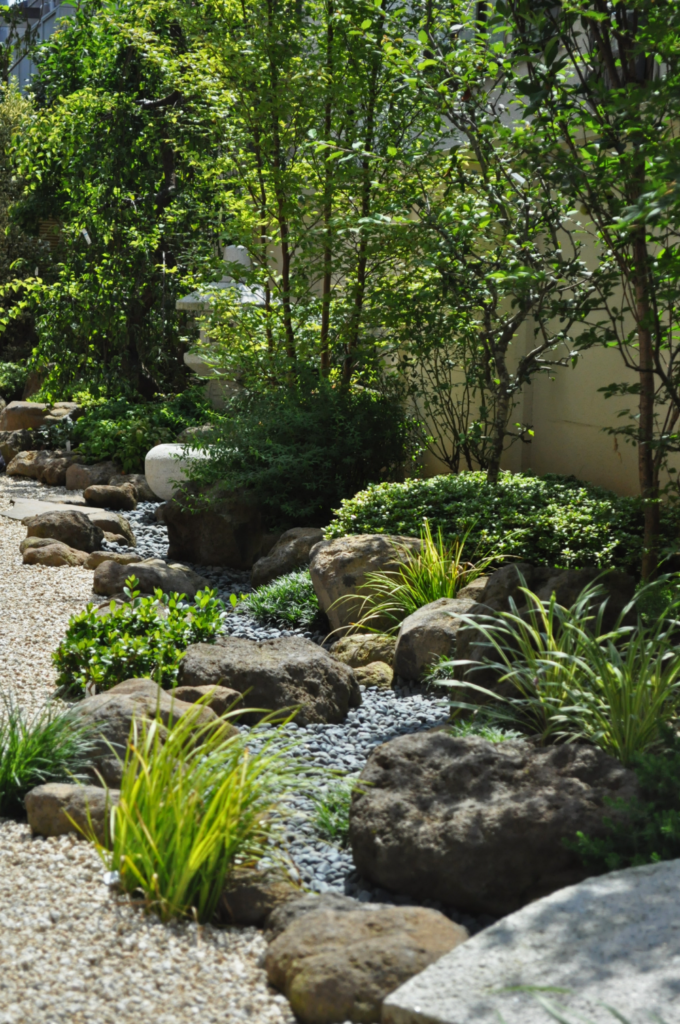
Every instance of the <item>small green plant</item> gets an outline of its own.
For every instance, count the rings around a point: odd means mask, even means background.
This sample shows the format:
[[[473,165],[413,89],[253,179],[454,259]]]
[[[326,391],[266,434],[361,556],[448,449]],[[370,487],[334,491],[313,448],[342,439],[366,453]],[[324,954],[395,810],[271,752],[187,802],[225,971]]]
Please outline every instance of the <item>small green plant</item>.
[[[0,396],[8,403],[12,401],[21,399],[23,391],[28,375],[28,367],[24,364],[1,361],[0,364]]]
[[[608,833],[603,837],[589,837],[579,832],[576,839],[567,841],[567,846],[577,852],[586,867],[598,872],[610,871],[680,857],[680,742],[673,730],[663,730],[665,745],[664,749],[634,756],[629,764],[637,774],[640,785],[640,797],[631,801],[617,801],[612,805],[618,812],[615,818],[604,817]]]
[[[454,721],[451,727],[451,732],[454,736],[463,738],[471,736],[475,736],[493,743],[500,743],[523,738],[523,734],[518,730],[501,726],[493,716],[486,716],[481,712],[485,709],[481,709],[474,717]]]
[[[314,825],[317,832],[326,840],[345,846],[349,839],[349,816],[352,798],[352,794],[356,788],[356,780],[343,779],[330,784],[314,799],[315,812],[314,817]]]
[[[3,695],[0,713],[0,816],[15,816],[23,813],[23,798],[32,787],[51,781],[67,781],[85,777],[80,774],[89,763],[93,745],[93,733],[79,722],[75,711],[62,711],[50,702],[34,717],[30,718],[7,697]]]
[[[308,569],[300,569],[283,576],[245,596],[241,602],[231,602],[237,610],[248,611],[253,617],[262,622],[270,622],[285,626],[296,627],[312,626],[320,617],[320,608]]]
[[[132,894],[141,890],[147,908],[166,921],[174,917],[193,917],[200,923],[211,921],[231,869],[238,863],[255,864],[264,854],[272,855],[271,841],[284,798],[300,790],[300,760],[292,756],[290,746],[282,745],[280,729],[251,730],[249,736],[235,735],[226,720],[216,728],[213,722],[197,730],[195,720],[201,709],[201,703],[170,726],[163,743],[161,722],[133,724],[121,781],[119,805],[111,810],[111,850],[98,845],[99,853],[108,869],[118,873],[122,890]],[[263,740],[254,753],[250,745],[259,739]]]
[[[360,601],[357,622],[353,625],[356,630],[396,633],[403,619],[425,605],[442,598],[453,598],[466,586],[482,575],[492,563],[502,559],[501,555],[475,552],[466,555],[470,530],[447,544],[440,528],[437,533],[437,541],[433,539],[429,523],[426,518],[420,532],[421,545],[419,553],[415,554],[407,547],[395,546],[395,552],[400,558],[400,564],[393,570],[367,573],[359,594],[343,596],[337,603]]]
[[[584,739],[594,743],[627,765],[634,756],[659,745],[659,727],[676,720],[680,709],[680,651],[677,647],[677,633],[680,623],[669,614],[648,627],[638,615],[637,625],[624,625],[645,590],[639,592],[631,603],[622,610],[613,628],[605,633],[603,626],[605,607],[602,588],[592,584],[583,590],[571,608],[558,605],[554,593],[548,601],[543,601],[525,587],[520,588],[528,607],[520,611],[512,600],[510,611],[467,620],[483,636],[490,654],[484,663],[496,673],[500,683],[511,682],[518,694],[507,699],[472,682],[450,681],[453,686],[467,688],[502,702],[525,731],[539,734],[541,741]],[[454,701],[454,706],[469,710],[475,705]],[[451,661],[453,671],[460,662]]]
[[[92,603],[83,612],[71,617],[66,636],[52,657],[59,673],[57,683],[66,693],[83,694],[89,685],[103,691],[127,678],[148,676],[167,689],[175,684],[180,659],[188,646],[195,643],[214,641],[221,624],[221,616],[224,606],[213,591],[199,591],[193,604],[183,603],[184,595],[176,593],[168,595],[156,590],[154,596],[142,597],[136,587],[138,582],[133,575],[126,582],[125,593],[127,600],[121,607],[111,601],[110,612],[102,615]]]

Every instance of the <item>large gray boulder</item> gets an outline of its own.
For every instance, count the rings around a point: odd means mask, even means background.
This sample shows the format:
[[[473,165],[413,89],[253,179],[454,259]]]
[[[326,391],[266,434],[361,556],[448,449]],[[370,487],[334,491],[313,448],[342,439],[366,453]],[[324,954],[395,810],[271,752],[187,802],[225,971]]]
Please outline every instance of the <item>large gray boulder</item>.
[[[535,996],[564,1008],[560,1020],[613,1024],[615,1017],[607,1007],[616,1011],[620,1021],[680,1022],[680,932],[677,909],[680,886],[680,859],[610,873],[555,892],[502,920],[443,957],[388,996],[383,1005],[382,1024],[500,1024],[547,1024],[551,1018]]]
[[[320,646],[302,637],[288,637],[260,642],[233,637],[223,637],[214,644],[198,644],[189,647],[180,663],[178,685],[207,686],[220,684],[244,695],[242,707],[275,711],[298,708],[295,720],[300,726],[318,722],[337,723],[344,721],[349,709],[361,705],[361,695],[352,670],[328,655]],[[245,716],[247,721],[259,718],[259,714]]]
[[[420,542],[417,538],[374,534],[348,536],[318,543],[312,550],[310,560],[310,573],[320,606],[327,615],[332,631],[345,630],[361,615],[362,599],[344,600],[351,595],[359,595],[368,573],[380,571],[394,571],[407,559],[420,551]],[[371,623],[372,627],[383,628],[388,624],[377,621]]]
[[[93,586],[94,593],[107,596],[112,596],[122,593],[127,579],[133,574],[139,582],[138,588],[141,593],[152,594],[157,588],[166,593],[178,592],[185,594],[188,599],[193,600],[199,590],[210,589],[211,582],[181,564],[169,564],[161,559],[152,558],[134,563],[133,568],[110,559],[102,562],[94,569]]]
[[[92,835],[100,842],[105,842],[107,838],[109,811],[119,801],[119,791],[111,789],[107,790],[97,786],[68,783],[47,783],[34,788],[27,793],[24,801],[29,825],[36,836],[51,837],[72,833],[88,837]]]
[[[458,632],[466,626],[465,616],[487,611],[473,600],[457,598],[441,598],[422,607],[405,619],[399,629],[393,663],[395,675],[405,680],[414,681],[422,679],[427,670],[443,657],[453,657],[456,652],[456,643]]]
[[[267,555],[259,559],[254,565],[251,572],[251,582],[254,587],[258,587],[286,574],[309,564],[311,549],[318,543],[323,540],[323,533],[321,529],[310,527],[297,527],[284,532],[275,543]]]
[[[305,1024],[335,1024],[346,1021],[368,1024],[380,1021],[382,1000],[394,989],[467,939],[468,932],[435,910],[418,907],[358,907],[350,911],[326,909],[315,910],[298,917],[270,944],[264,961],[269,982],[285,993],[298,1020]]]
[[[171,722],[190,712],[196,715],[196,730],[219,720],[210,707],[199,708],[175,699],[171,693],[163,690],[153,681],[146,679],[136,679],[125,681],[102,693],[85,698],[78,706],[78,716],[83,725],[91,727],[101,736],[94,748],[91,765],[93,781],[101,780],[108,787],[119,788],[122,777],[122,768],[133,719],[152,721],[158,716],[163,724],[160,733],[162,740],[167,734],[163,729]]]
[[[573,839],[579,830],[596,837],[604,833],[603,817],[617,814],[608,801],[633,798],[638,792],[635,774],[597,748],[578,743],[542,748],[523,741],[493,744],[479,738],[457,738],[443,730],[397,738],[373,750],[359,779],[367,785],[354,793],[350,819],[350,837],[356,869],[375,884],[418,899],[432,899],[471,913],[506,914],[565,885],[574,884],[588,875],[575,854],[565,847],[564,839]]]
[[[100,549],[104,536],[104,531],[85,514],[77,510],[68,511],[48,512],[26,518],[22,521],[27,529],[27,536],[32,537],[52,538],[80,551],[90,552]]]
[[[169,557],[192,562],[199,565],[226,566],[240,570],[250,569],[261,554],[265,532],[260,509],[253,495],[247,491],[222,493],[218,487],[203,495],[193,492],[189,484],[178,497],[166,502],[163,511],[164,521],[168,529]]]

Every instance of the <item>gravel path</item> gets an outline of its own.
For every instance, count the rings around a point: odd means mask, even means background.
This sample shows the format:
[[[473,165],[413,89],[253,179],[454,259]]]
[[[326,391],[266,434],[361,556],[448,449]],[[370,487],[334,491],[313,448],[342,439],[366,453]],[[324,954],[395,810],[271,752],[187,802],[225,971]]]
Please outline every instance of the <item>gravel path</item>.
[[[247,1021],[256,1024],[290,1024],[294,1021],[285,998],[271,990],[258,963],[266,944],[256,929],[215,929],[182,924],[164,925],[111,893],[103,881],[103,866],[91,846],[70,836],[55,840],[32,839],[28,826],[0,818],[0,1024],[206,1024]],[[70,614],[81,610],[92,597],[92,572],[83,568],[23,566],[18,547],[26,532],[21,523],[0,515],[0,688],[29,712],[37,710],[54,690],[55,675],[50,656],[65,633]],[[0,476],[0,510],[10,507],[10,496],[50,500],[73,493],[59,488],[47,488],[35,482]]]

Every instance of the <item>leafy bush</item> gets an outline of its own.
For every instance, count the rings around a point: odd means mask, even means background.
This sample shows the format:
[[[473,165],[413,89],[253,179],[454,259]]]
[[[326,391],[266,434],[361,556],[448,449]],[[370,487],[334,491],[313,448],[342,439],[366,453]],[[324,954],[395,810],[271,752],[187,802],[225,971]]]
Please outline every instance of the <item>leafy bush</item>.
[[[425,605],[442,598],[454,598],[460,590],[482,575],[497,556],[493,554],[484,556],[473,553],[463,556],[468,534],[454,540],[450,545],[445,544],[440,527],[435,543],[427,519],[420,532],[421,550],[416,556],[408,548],[401,548],[406,558],[396,570],[367,573],[359,594],[341,597],[336,604],[362,599],[355,630],[372,630],[374,625],[378,632],[396,633],[405,618]]]
[[[28,375],[28,368],[23,364],[8,362],[0,362],[0,396],[7,402],[21,399]]]
[[[605,818],[609,833],[603,838],[588,837],[579,831],[576,839],[566,844],[578,853],[585,866],[596,871],[610,871],[657,861],[680,858],[680,743],[672,730],[666,730],[666,749],[637,755],[631,759],[631,767],[636,771],[640,784],[640,797],[632,801],[617,801],[612,805],[622,814],[615,819]]]
[[[528,606],[520,612],[513,601],[510,611],[468,619],[484,638],[490,655],[483,663],[496,672],[500,683],[511,682],[518,694],[507,699],[485,689],[484,694],[505,704],[507,713],[529,733],[538,733],[542,741],[583,739],[595,744],[627,765],[635,756],[659,745],[659,727],[674,721],[680,711],[680,649],[676,646],[680,622],[668,614],[647,627],[638,615],[637,625],[624,625],[627,615],[635,608],[635,601],[622,611],[613,629],[603,630],[604,603],[596,608],[603,595],[601,587],[587,586],[570,609],[559,605],[554,594],[544,602],[526,588],[521,588]],[[483,689],[472,682],[451,684],[473,691]]]
[[[167,689],[175,684],[180,660],[187,647],[195,643],[213,641],[221,624],[220,614],[224,607],[213,591],[198,592],[193,606],[182,602],[183,594],[167,595],[156,589],[155,596],[142,598],[135,589],[138,580],[133,576],[128,579],[125,591],[128,600],[121,607],[112,602],[110,612],[102,616],[91,603],[83,612],[71,617],[66,636],[52,657],[59,673],[57,682],[66,692],[83,693],[88,683],[93,684],[100,690],[106,690],[125,679],[148,676]]]
[[[425,518],[434,530],[440,528],[446,539],[469,532],[469,544],[522,558],[534,564],[545,564],[563,567],[615,567],[635,573],[639,571],[642,550],[643,512],[641,498],[620,496],[570,477],[550,475],[541,478],[523,474],[502,473],[497,486],[487,485],[484,472],[473,472],[374,485],[343,502],[326,532],[328,538],[360,533],[382,533],[418,536]],[[669,550],[676,550],[680,531],[680,509],[661,506],[662,540]]]
[[[0,816],[9,815],[13,816],[23,813],[23,798],[32,787],[51,781],[68,781],[80,777],[79,773],[89,764],[93,741],[91,732],[78,723],[75,713],[59,711],[54,704],[47,704],[37,716],[27,718],[23,710],[4,697],[4,706],[0,715]]]
[[[188,426],[204,424],[212,413],[200,389],[193,388],[179,395],[152,402],[134,401],[124,398],[113,399],[93,406],[74,424],[70,437],[85,462],[115,460],[120,463],[124,472],[143,471],[145,454],[155,445],[175,442],[178,434]]]
[[[120,790],[120,803],[112,812],[112,851],[97,847],[108,869],[118,873],[122,890],[131,893],[142,889],[148,908],[165,920],[178,916],[193,916],[201,923],[211,920],[234,862],[255,862],[272,850],[269,846],[276,811],[287,794],[300,791],[300,762],[289,754],[290,746],[281,745],[281,731],[269,728],[259,749],[253,749],[251,739],[258,740],[258,729],[251,730],[248,736],[232,735],[227,721],[217,730],[213,722],[196,731],[195,720],[200,704],[171,727],[163,744],[157,723],[133,725]]]
[[[308,569],[301,569],[285,575],[247,595],[237,607],[249,611],[258,621],[275,623],[282,626],[299,627],[311,626],[320,616],[319,604]]]
[[[329,519],[334,505],[375,481],[401,478],[404,465],[417,449],[402,403],[397,397],[370,390],[337,388],[323,378],[262,394],[247,392],[232,401],[228,415],[223,416],[211,441],[196,442],[211,446],[209,457],[194,462],[189,476],[199,484],[222,483],[227,489],[246,488],[255,491],[271,525],[324,525]]]

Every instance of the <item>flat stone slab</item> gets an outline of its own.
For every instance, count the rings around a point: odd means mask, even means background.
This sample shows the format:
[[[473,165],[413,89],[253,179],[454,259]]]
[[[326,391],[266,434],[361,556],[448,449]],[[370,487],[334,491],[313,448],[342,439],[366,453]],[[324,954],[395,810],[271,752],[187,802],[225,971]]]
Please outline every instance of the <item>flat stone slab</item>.
[[[446,955],[391,994],[383,1003],[381,1024],[500,1024],[550,1024],[551,1018],[535,997],[539,996],[563,1008],[570,1023],[615,1024],[609,1005],[631,1024],[656,1020],[657,1024],[680,1024],[680,859],[607,874],[561,890],[505,918]],[[515,990],[518,985],[544,989],[535,995]]]
[[[3,510],[0,514],[8,518],[20,521],[29,516],[37,515],[47,512],[77,510],[89,515],[90,514],[101,513],[102,509],[86,505],[84,499],[80,502],[75,498],[61,502],[57,500],[50,502],[33,499],[17,499],[9,509]]]

